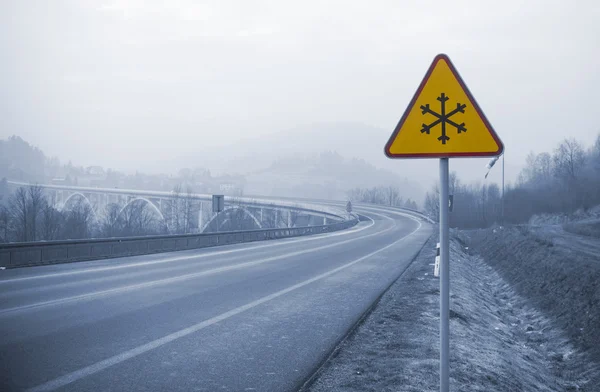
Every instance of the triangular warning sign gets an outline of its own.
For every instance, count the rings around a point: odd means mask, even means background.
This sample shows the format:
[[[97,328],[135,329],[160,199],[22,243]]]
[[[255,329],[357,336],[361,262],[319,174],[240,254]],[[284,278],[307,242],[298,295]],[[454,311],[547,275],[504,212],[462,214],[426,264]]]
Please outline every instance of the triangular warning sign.
[[[448,57],[443,54],[436,56],[414,96],[385,147],[385,154],[391,158],[424,158],[497,156],[503,152],[503,145]]]

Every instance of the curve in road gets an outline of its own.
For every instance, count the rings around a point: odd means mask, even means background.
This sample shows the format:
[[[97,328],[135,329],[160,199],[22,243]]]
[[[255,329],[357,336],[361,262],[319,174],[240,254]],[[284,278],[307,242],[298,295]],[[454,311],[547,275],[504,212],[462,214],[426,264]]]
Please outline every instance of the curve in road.
[[[432,232],[430,225],[403,213],[378,207],[360,206],[356,211],[370,218],[350,230],[302,238],[271,241],[265,244],[242,244],[184,252],[0,271],[0,390],[128,391],[155,390],[184,391],[296,391],[360,317],[408,265]]]

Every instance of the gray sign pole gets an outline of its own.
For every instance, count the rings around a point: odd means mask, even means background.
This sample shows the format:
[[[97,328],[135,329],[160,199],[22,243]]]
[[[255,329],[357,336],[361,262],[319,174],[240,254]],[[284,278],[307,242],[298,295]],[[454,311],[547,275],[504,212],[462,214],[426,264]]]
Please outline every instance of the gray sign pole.
[[[449,158],[440,158],[440,221],[439,225],[440,231],[440,345],[440,392],[449,392],[449,218],[448,207],[449,193]]]

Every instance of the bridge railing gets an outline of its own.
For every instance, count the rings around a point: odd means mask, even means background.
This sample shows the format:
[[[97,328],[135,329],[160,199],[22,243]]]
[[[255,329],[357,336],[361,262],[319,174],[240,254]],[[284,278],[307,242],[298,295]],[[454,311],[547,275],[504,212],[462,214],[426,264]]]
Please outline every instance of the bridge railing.
[[[358,220],[355,216],[351,219],[324,225],[288,228],[250,230],[227,232],[175,235],[165,235],[116,238],[55,241],[28,243],[20,243],[0,244],[0,266],[9,268],[38,265],[74,262],[159,253],[164,252],[188,250],[223,245],[292,237],[332,232],[349,228],[357,224]]]
[[[392,206],[384,206],[373,203],[361,203],[356,205],[370,206],[377,207],[377,206],[382,207],[386,207],[384,208],[389,209],[396,210],[402,212],[406,212],[414,216],[422,219],[429,223],[433,223],[432,224],[436,223],[435,221],[431,219],[431,217],[421,211],[409,208]]]

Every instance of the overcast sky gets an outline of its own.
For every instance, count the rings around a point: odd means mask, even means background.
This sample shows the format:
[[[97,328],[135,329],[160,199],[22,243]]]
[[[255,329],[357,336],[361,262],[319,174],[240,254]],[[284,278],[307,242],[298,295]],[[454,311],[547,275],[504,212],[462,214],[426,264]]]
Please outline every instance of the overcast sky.
[[[435,54],[447,52],[504,143],[513,162],[522,162],[528,151],[550,151],[563,137],[574,137],[589,145],[599,132],[598,109],[600,102],[600,1],[400,1],[201,1],[1,0],[0,11],[0,139],[16,133],[50,154],[82,164],[132,168],[150,161],[189,153],[201,147],[267,134],[314,122],[356,121],[392,131]]]

